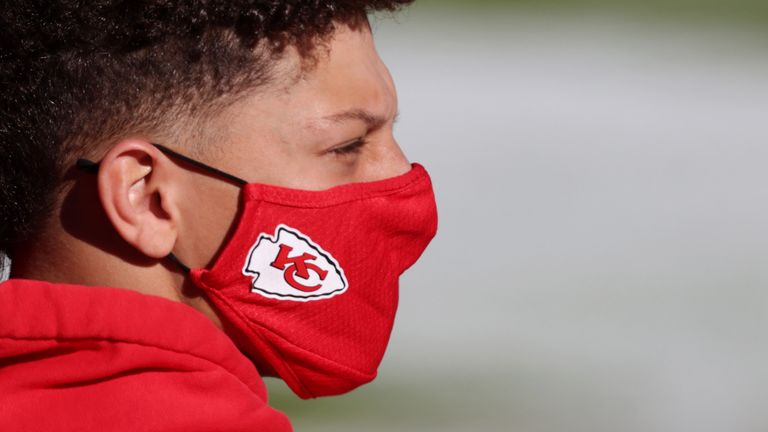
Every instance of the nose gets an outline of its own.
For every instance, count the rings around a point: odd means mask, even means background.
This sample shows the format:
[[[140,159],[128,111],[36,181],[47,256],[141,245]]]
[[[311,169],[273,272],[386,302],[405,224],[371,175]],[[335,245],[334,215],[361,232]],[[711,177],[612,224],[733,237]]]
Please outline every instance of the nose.
[[[371,180],[379,180],[399,176],[411,170],[411,164],[398,143],[394,137],[390,135],[376,156],[375,164],[371,164],[370,170],[367,176]]]

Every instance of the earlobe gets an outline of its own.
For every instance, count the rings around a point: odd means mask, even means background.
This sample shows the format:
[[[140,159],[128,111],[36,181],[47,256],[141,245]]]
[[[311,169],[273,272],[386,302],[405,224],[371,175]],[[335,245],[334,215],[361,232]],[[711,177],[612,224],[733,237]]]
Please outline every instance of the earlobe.
[[[173,178],[177,171],[173,163],[148,141],[137,139],[126,139],[114,146],[101,161],[98,178],[99,193],[102,205],[114,228],[125,241],[147,256],[159,259],[168,255],[173,249],[177,238],[178,210],[175,199],[178,195]]]

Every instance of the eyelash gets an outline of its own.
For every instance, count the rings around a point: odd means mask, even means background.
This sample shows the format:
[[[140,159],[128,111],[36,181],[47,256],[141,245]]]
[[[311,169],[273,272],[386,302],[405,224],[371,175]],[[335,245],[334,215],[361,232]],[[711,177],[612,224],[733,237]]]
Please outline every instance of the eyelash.
[[[364,146],[369,142],[364,138],[360,138],[342,147],[331,150],[331,153],[338,155],[347,155],[359,153],[363,146]]]

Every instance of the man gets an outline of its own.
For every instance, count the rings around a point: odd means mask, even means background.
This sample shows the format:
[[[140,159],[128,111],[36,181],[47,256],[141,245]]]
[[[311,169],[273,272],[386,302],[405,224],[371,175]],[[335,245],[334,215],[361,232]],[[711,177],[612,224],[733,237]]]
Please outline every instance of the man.
[[[399,8],[409,0],[280,2],[276,1],[37,1],[5,3],[0,10],[0,80],[3,98],[0,127],[0,250],[12,258],[11,279],[0,286],[0,430],[291,430],[286,417],[268,406],[261,375],[279,376],[302,398],[341,394],[373,379],[387,343],[397,303],[397,277],[417,259],[436,231],[436,213],[430,180],[422,166],[409,164],[391,133],[398,105],[392,79],[375,50],[366,13]]]

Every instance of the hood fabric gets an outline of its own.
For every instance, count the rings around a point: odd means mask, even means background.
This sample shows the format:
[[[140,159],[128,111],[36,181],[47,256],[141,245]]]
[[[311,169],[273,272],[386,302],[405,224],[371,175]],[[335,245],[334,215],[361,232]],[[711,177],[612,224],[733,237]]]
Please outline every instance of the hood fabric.
[[[209,319],[189,306],[123,289],[56,284],[27,280],[11,280],[0,284],[0,430],[5,431],[248,431],[281,432],[293,430],[285,415],[269,407],[265,385],[255,367]]]

